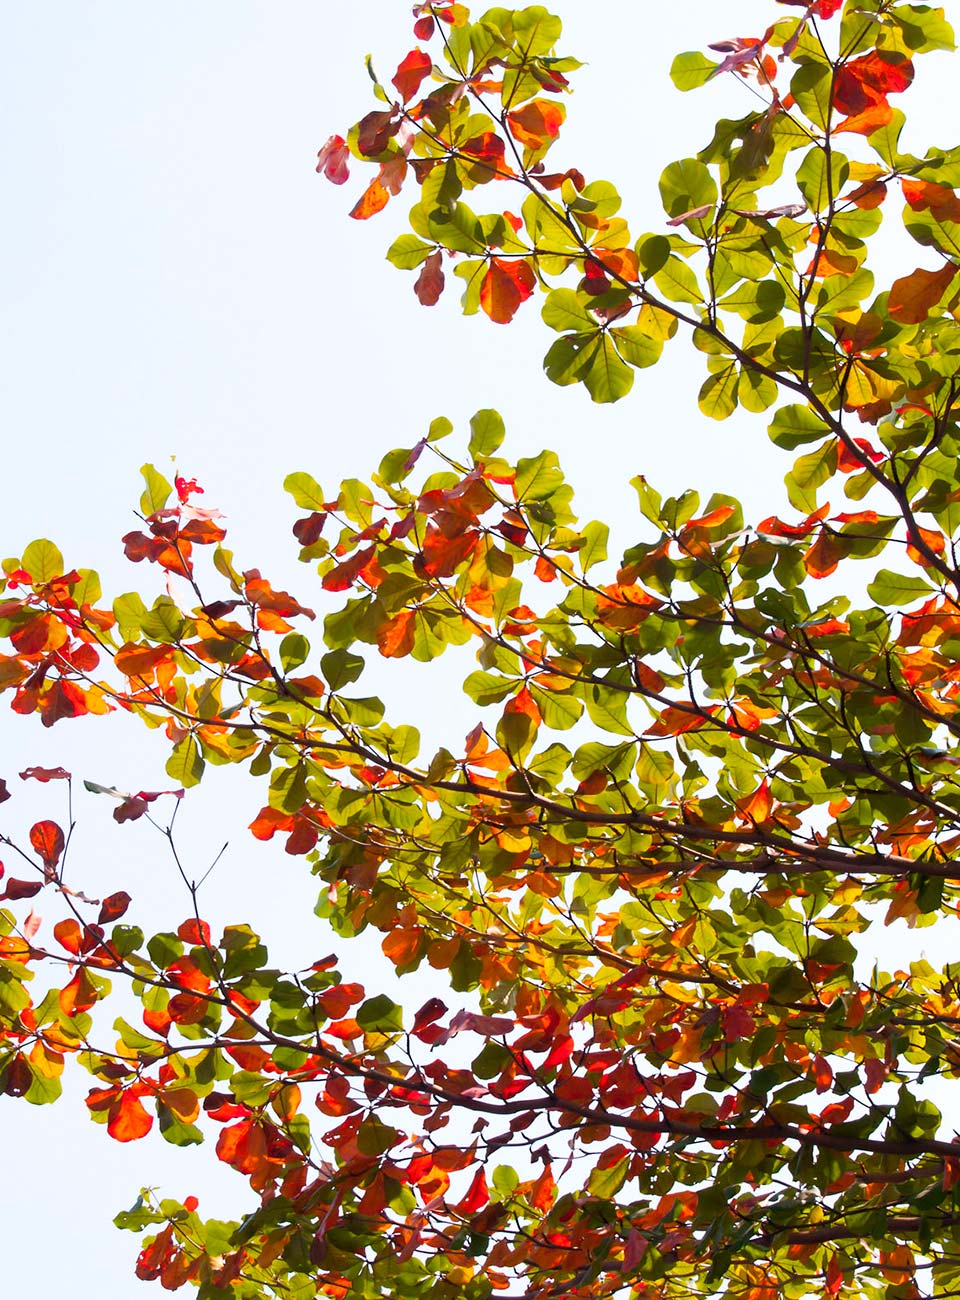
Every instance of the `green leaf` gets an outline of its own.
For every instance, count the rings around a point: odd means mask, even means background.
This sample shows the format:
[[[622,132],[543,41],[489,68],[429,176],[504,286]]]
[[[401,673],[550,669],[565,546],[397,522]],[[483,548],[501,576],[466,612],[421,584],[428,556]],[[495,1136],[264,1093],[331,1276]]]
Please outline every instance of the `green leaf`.
[[[665,210],[670,217],[676,217],[690,210],[717,203],[718,189],[716,182],[705,164],[696,158],[688,158],[670,164],[662,173],[659,184],[661,199]]]
[[[768,436],[777,446],[791,451],[807,443],[821,440],[829,434],[830,430],[823,420],[806,406],[792,404],[778,410],[768,428]]]
[[[738,366],[735,362],[731,362],[720,372],[709,377],[701,387],[698,399],[699,408],[704,415],[717,420],[727,419],[737,407],[740,378]]]
[[[43,584],[63,575],[64,571],[63,555],[53,543],[45,539],[37,539],[27,546],[22,557],[22,566],[36,584]]]
[[[703,86],[714,74],[719,64],[711,60],[699,51],[692,51],[679,54],[674,58],[670,71],[670,76],[676,88],[683,93]]]
[[[403,1026],[402,1009],[384,994],[366,1000],[359,1008],[355,1018],[363,1030],[370,1032],[390,1033],[401,1031]]]
[[[555,452],[546,450],[534,457],[518,459],[514,484],[517,501],[528,502],[548,499],[564,482],[563,475]]]
[[[165,766],[166,773],[183,788],[189,788],[198,784],[202,777],[205,764],[199,745],[195,737],[191,734],[182,739],[175,747]]]
[[[934,589],[930,584],[919,578],[901,574],[885,569],[881,569],[867,587],[868,594],[879,606],[904,605],[930,595]]]
[[[321,658],[321,672],[330,689],[337,692],[348,684],[357,680],[363,671],[364,661],[362,657],[344,648],[331,650]]]
[[[789,499],[792,505],[808,514],[817,509],[817,488],[830,479],[837,470],[837,448],[835,440],[830,440],[821,447],[796,461],[792,470],[785,478]]]
[[[655,364],[661,357],[663,350],[663,340],[651,337],[640,325],[623,327],[613,327],[610,332],[619,355],[625,362],[636,368],[645,368]]]
[[[633,370],[619,355],[611,337],[605,333],[592,342],[588,348],[583,371],[582,380],[595,403],[610,403],[618,401],[630,391],[634,382]]]
[[[436,417],[431,423],[428,430],[427,438],[428,442],[432,443],[441,440],[450,435],[453,431],[453,423],[446,417]]]
[[[502,444],[505,434],[504,421],[497,411],[490,409],[477,411],[470,421],[471,436],[468,448],[469,453],[474,461],[482,460],[492,455]]]
[[[169,481],[150,464],[146,464],[141,467],[141,474],[145,481],[145,489],[140,498],[140,508],[143,515],[149,516],[165,507],[173,489]]]
[[[398,237],[390,247],[387,253],[387,259],[395,266],[400,269],[414,269],[420,266],[434,250],[436,246],[425,242],[412,233],[406,233]]]
[[[310,651],[310,644],[306,637],[299,633],[293,632],[284,637],[279,647],[280,661],[285,672],[289,672],[301,666],[306,660]]]
[[[579,294],[571,288],[560,288],[548,294],[541,311],[542,318],[549,327],[559,332],[571,331],[582,332],[597,331],[598,321],[590,312]]]
[[[609,539],[609,525],[596,521],[591,521],[585,525],[582,531],[583,542],[577,553],[582,573],[586,574],[591,567],[607,559],[607,547]]]
[[[325,500],[322,488],[310,474],[305,472],[295,472],[287,475],[283,482],[284,490],[290,494],[299,508],[314,511],[323,510]]]

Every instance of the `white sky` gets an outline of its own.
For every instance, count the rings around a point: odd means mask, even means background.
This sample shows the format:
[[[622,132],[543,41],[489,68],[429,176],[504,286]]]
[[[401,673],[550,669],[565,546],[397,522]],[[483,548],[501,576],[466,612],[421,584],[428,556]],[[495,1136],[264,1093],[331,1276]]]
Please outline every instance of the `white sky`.
[[[540,360],[551,339],[532,301],[510,329],[459,316],[454,276],[438,308],[422,309],[412,295],[412,277],[392,270],[382,258],[407,209],[404,196],[368,224],[347,220],[360,182],[336,190],[313,173],[318,146],[374,106],[361,59],[371,49],[384,82],[412,44],[406,0],[372,0],[350,5],[289,0],[48,1],[5,6],[0,68],[0,165],[6,184],[0,276],[0,423],[5,441],[1,553],[16,554],[36,535],[58,540],[70,565],[99,567],[111,594],[145,583],[148,573],[122,565],[118,538],[132,526],[141,462],[178,463],[229,516],[240,567],[256,565],[310,604],[311,572],[297,566],[283,476],[307,468],[333,493],[342,475],[365,477],[390,447],[415,443],[433,416],[446,413],[462,426],[477,407],[498,406],[508,422],[508,456],[554,447],[576,489],[582,515],[610,519],[621,548],[636,536],[631,476],[641,471],[663,490],[733,491],[756,517],[781,507],[784,463],[755,418],[709,423],[695,409],[702,370],[676,346],[674,360],[638,375],[632,396],[616,407],[595,407],[582,390],[557,390],[541,375]],[[246,1187],[205,1148],[177,1152],[157,1138],[122,1148],[88,1120],[81,1101],[38,1110],[0,1097],[0,1155],[4,1172],[0,1243],[5,1291],[67,1285],[75,1300],[141,1294],[131,1269],[137,1241],[108,1222],[147,1183],[202,1198],[201,1210],[242,1214]],[[567,27],[563,49],[585,60],[556,161],[617,182],[635,233],[661,227],[656,182],[663,165],[704,145],[716,117],[747,112],[746,91],[732,83],[680,97],[666,78],[673,53],[725,37],[757,34],[777,8],[759,0],[688,0],[684,5],[558,0]],[[238,774],[216,771],[184,809],[184,845],[202,863],[229,837],[233,847],[212,885],[213,919],[250,921],[286,942],[273,953],[278,964],[299,965],[333,946],[309,915],[315,892],[299,864],[242,832],[262,793],[237,801]],[[1,703],[0,777],[34,763],[65,764],[81,776],[136,789],[164,784],[162,744],[135,728],[97,719],[44,732]],[[165,863],[142,826],[114,829],[102,801],[82,797],[74,879],[91,889],[127,888],[145,906],[175,922],[185,913]],[[938,57],[924,60],[912,109],[942,143],[939,111],[953,64]],[[467,707],[438,693],[430,670],[413,679],[413,718],[427,728]],[[36,810],[58,816],[53,787],[32,787],[3,809],[0,830],[26,829]],[[346,969],[360,978],[375,956],[347,948]],[[922,125],[907,146],[921,150],[928,141]]]

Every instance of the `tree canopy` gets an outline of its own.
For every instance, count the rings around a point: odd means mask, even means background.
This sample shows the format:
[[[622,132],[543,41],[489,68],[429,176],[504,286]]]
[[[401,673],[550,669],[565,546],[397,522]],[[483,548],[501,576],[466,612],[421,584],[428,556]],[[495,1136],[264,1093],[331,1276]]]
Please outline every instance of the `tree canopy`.
[[[39,1105],[57,1100],[67,1059],[92,1074],[88,1112],[122,1143],[156,1130],[176,1146],[210,1139],[252,1190],[235,1222],[205,1219],[197,1202],[144,1195],[116,1223],[145,1235],[136,1275],[211,1300],[456,1297],[796,1300],[960,1295],[960,1142],[939,1108],[959,1073],[960,964],[936,967],[905,944],[870,968],[868,930],[952,924],[958,910],[960,606],[960,425],[960,148],[901,153],[902,109],[920,55],[954,48],[942,8],[880,0],[779,0],[762,32],[677,56],[671,76],[682,91],[728,76],[743,82],[748,111],[660,176],[661,228],[632,231],[613,183],[546,161],[559,142],[577,61],[563,52],[561,20],[540,7],[472,14],[460,3],[416,6],[413,48],[386,83],[370,68],[378,107],[319,151],[318,171],[344,185],[355,161],[374,170],[350,215],[365,220],[411,191],[410,228],[387,253],[430,307],[457,276],[463,309],[504,325],[542,299],[548,379],[615,402],[682,332],[705,357],[699,410],[718,421],[743,406],[793,462],[766,518],[750,522],[730,495],[663,497],[639,476],[637,534],[612,544],[606,522],[581,522],[554,452],[511,460],[500,416],[482,409],[459,434],[440,416],[366,475],[326,492],[306,470],[288,475],[307,604],[234,558],[218,513],[199,504],[199,485],[145,466],[139,525],[122,540],[146,587],[106,601],[97,576],[40,539],[2,566],[0,685],[15,712],[53,723],[122,708],[142,719],[170,749],[168,792],[87,787],[114,802],[117,823],[150,817],[167,840],[190,912],[175,932],[154,933],[124,888],[94,901],[63,877],[73,814],[18,829],[5,817],[0,942],[0,1092]],[[247,920],[210,932],[202,892],[178,856],[175,810],[211,764],[243,766],[264,782],[252,835],[281,841],[319,880],[318,914],[339,940],[377,941],[400,975],[432,969],[439,994],[415,1008],[355,981],[349,943],[296,972],[277,967]],[[437,660],[466,654],[476,726],[423,753],[418,729],[364,690],[366,658]],[[901,222],[921,264],[878,286],[869,264],[884,215]],[[31,900],[56,893],[70,912],[47,933]],[[74,780],[62,767],[21,772],[56,791]],[[112,988],[134,993],[112,1023]]]

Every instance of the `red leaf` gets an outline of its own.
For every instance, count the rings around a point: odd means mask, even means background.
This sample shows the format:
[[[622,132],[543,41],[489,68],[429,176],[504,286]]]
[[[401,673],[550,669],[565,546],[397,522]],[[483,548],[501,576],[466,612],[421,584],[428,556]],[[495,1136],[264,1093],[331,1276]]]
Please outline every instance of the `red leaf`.
[[[833,1071],[828,1061],[822,1055],[818,1054],[814,1058],[812,1068],[817,1093],[821,1094],[829,1090],[833,1082]]]
[[[841,67],[837,74],[834,89],[834,106],[845,115],[860,114],[872,106],[884,101],[890,93],[901,93],[908,88],[913,79],[914,71],[910,60],[901,56],[884,57],[880,51],[875,50],[859,58],[851,60]]]
[[[536,281],[534,272],[525,260],[508,261],[492,256],[480,290],[480,305],[489,318],[497,323],[509,323],[522,303],[532,296]]]
[[[814,543],[804,556],[804,562],[807,573],[815,579],[821,579],[833,573],[846,552],[842,541],[828,533],[822,531]]]
[[[29,881],[14,879],[9,879],[6,888],[0,898],[6,900],[15,901],[34,897],[43,887],[44,881]]]
[[[466,1195],[454,1208],[459,1214],[468,1215],[476,1213],[485,1207],[489,1202],[490,1198],[483,1168],[477,1170]]]
[[[48,820],[38,821],[31,829],[29,836],[31,844],[34,850],[41,859],[45,867],[49,869],[55,868],[63,851],[65,842],[62,830],[55,822]]]
[[[294,535],[303,547],[309,547],[318,540],[323,530],[327,516],[326,512],[316,511],[296,522],[292,530]]]
[[[423,81],[431,72],[432,62],[430,56],[418,49],[409,52],[399,66],[396,73],[392,79],[392,83],[400,94],[404,103],[408,103],[417,93]]]
[[[5,1072],[4,1091],[7,1095],[17,1097],[25,1095],[33,1083],[33,1076],[28,1062],[24,1056],[19,1053],[10,1060]]]
[[[360,153],[367,157],[375,157],[383,153],[389,141],[398,132],[401,119],[394,110],[382,111],[375,110],[367,114],[358,125],[357,147]]]
[[[442,268],[442,256],[440,250],[436,250],[429,255],[425,261],[414,287],[416,295],[423,306],[432,306],[436,304],[443,291],[445,280]]]
[[[415,36],[420,40],[428,40],[433,36],[435,25],[433,17],[429,15],[418,19],[413,28]]]
[[[58,779],[70,779],[72,774],[61,767],[52,768],[30,767],[19,773],[20,778],[24,780],[33,779],[43,783]]]
[[[169,1223],[139,1255],[135,1270],[137,1278],[141,1280],[154,1280],[158,1279],[165,1264],[176,1253],[177,1248],[173,1241],[173,1226]]]
[[[489,131],[470,138],[459,147],[459,151],[465,158],[478,164],[490,171],[491,176],[481,176],[482,180],[489,180],[495,172],[502,177],[515,175],[512,170],[505,162],[505,143],[495,132]]]
[[[843,1271],[837,1254],[833,1254],[831,1258],[825,1274],[826,1289],[829,1296],[835,1296],[840,1291],[843,1281]]]
[[[124,891],[118,891],[103,900],[98,917],[98,923],[112,922],[117,920],[124,915],[130,905],[131,899],[130,895]]]
[[[348,165],[349,151],[343,138],[338,135],[331,135],[318,153],[317,172],[322,174],[335,185],[342,185],[349,177],[349,170]]]
[[[211,942],[211,935],[209,926],[207,922],[191,918],[184,922],[178,927],[177,934],[182,941],[192,946],[200,946],[209,947]]]
[[[138,819],[147,811],[148,805],[146,800],[138,796],[130,796],[122,801],[113,811],[113,818],[117,823],[121,824],[127,821],[133,821]]]

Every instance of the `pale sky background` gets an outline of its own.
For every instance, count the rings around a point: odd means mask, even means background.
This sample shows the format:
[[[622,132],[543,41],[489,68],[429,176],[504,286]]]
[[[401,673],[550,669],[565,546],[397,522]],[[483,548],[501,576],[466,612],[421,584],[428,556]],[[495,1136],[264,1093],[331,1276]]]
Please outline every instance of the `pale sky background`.
[[[16,554],[36,535],[58,540],[69,564],[97,567],[111,595],[143,585],[151,575],[123,563],[118,538],[131,528],[145,459],[167,468],[170,456],[208,489],[202,503],[225,510],[240,567],[255,565],[310,604],[315,584],[309,568],[297,565],[284,474],[308,468],[333,495],[342,476],[366,476],[388,448],[415,443],[436,414],[462,425],[477,407],[496,406],[506,416],[510,457],[553,446],[576,488],[581,514],[611,520],[619,549],[638,536],[631,476],[641,471],[662,490],[733,491],[754,518],[782,507],[785,463],[754,416],[714,425],[695,410],[702,371],[679,344],[661,367],[638,374],[632,396],[616,407],[595,407],[582,389],[557,390],[540,373],[550,339],[533,300],[509,329],[459,315],[454,276],[438,308],[420,308],[408,276],[382,259],[408,208],[405,195],[365,225],[346,218],[361,181],[336,190],[313,172],[318,146],[374,106],[362,60],[370,49],[385,83],[412,43],[407,0],[369,0],[352,5],[260,0],[43,0],[2,6],[4,37],[0,58],[0,163],[7,193],[0,258],[0,423],[5,441],[1,553]],[[131,1274],[137,1238],[114,1230],[109,1221],[148,1182],[176,1195],[200,1194],[202,1211],[239,1216],[251,1205],[246,1185],[206,1147],[179,1152],[155,1137],[122,1148],[85,1116],[85,1075],[67,1100],[42,1110],[0,1097],[2,1287],[10,1295],[56,1286],[78,1300],[121,1300],[147,1293]],[[717,117],[745,114],[748,93],[733,82],[681,97],[666,78],[673,53],[727,37],[757,34],[780,9],[765,0],[688,0],[684,5],[557,0],[567,28],[562,49],[585,60],[555,163],[617,182],[635,233],[662,227],[655,183],[664,165],[703,146]],[[301,864],[242,830],[266,795],[219,769],[183,807],[183,845],[200,872],[226,838],[232,847],[211,882],[207,906],[213,924],[246,920],[261,927],[280,966],[302,965],[334,946],[310,913],[316,892]],[[158,739],[119,720],[59,724],[51,733],[10,713],[2,700],[0,770],[18,796],[0,813],[0,831],[23,834],[35,815],[61,815],[56,787],[21,787],[14,774],[28,764],[65,764],[80,776],[133,789],[166,785]],[[104,801],[80,794],[71,880],[92,891],[127,888],[135,898],[130,920],[156,914],[154,929],[183,918],[186,905],[148,827],[114,828]],[[907,97],[916,121],[908,148],[955,138],[938,105],[955,102],[956,63],[935,55],[920,62],[922,90]],[[428,730],[470,712],[434,673],[404,675],[408,719]],[[342,953],[346,977],[378,979],[378,952],[351,944]]]

